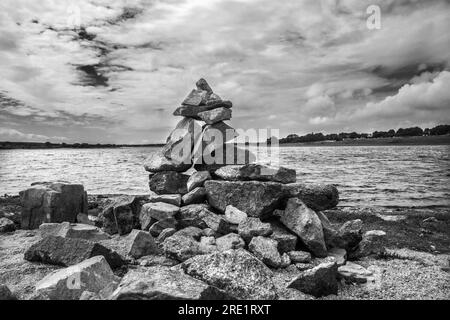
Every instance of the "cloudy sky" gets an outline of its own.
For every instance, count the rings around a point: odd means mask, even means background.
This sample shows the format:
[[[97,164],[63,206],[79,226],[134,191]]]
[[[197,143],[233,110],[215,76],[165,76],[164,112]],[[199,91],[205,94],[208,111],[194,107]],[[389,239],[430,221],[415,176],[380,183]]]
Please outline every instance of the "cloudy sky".
[[[0,0],[0,141],[32,141],[126,143],[151,143],[162,142],[179,119],[171,115],[200,76],[206,78],[216,93],[234,103],[232,125],[236,128],[280,128],[281,137],[291,133],[359,131],[364,132],[416,125],[427,127],[450,122],[450,1],[416,0],[296,0],[284,1],[262,0],[128,0]],[[367,7],[376,4],[381,8],[381,29],[367,28]]]

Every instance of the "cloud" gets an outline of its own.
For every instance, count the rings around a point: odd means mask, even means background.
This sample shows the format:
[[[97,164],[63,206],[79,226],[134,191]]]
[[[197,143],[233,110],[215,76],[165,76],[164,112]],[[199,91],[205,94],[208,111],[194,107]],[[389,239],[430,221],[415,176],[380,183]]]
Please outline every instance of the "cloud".
[[[0,128],[0,141],[14,141],[37,142],[48,141],[55,142],[55,141],[59,142],[67,140],[67,138],[65,137],[50,137],[43,135],[34,134],[28,133],[24,133],[14,129],[6,128]]]

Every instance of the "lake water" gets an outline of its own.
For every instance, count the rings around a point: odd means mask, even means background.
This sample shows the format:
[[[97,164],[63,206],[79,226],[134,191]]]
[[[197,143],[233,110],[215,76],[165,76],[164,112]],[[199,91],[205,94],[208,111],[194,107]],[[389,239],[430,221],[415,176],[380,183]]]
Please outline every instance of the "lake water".
[[[450,208],[450,146],[372,146],[318,147],[280,147],[280,164],[297,170],[298,181],[310,183],[328,183],[335,184],[339,190],[341,201],[339,206],[421,207],[433,207]],[[119,149],[57,149],[35,150],[0,150],[0,194],[16,194],[34,182],[38,181],[59,180],[82,183],[89,193],[96,194],[126,193],[131,194],[144,194],[148,192],[148,176],[142,166],[144,159],[159,148],[123,148]]]

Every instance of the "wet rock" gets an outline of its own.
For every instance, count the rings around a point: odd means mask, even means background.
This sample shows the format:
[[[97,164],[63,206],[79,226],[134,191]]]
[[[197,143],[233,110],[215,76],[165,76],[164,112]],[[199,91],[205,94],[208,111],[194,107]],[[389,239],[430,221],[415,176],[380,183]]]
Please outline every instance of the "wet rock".
[[[248,216],[247,215],[246,213],[238,209],[231,205],[227,205],[225,209],[225,218],[229,223],[234,224],[238,224],[246,220]]]
[[[36,284],[36,290],[38,294],[47,296],[50,300],[78,300],[84,291],[88,291],[97,294],[107,287],[113,285],[118,286],[120,279],[113,272],[103,256],[96,256],[77,264],[64,269],[58,270],[48,275]]]
[[[201,203],[205,201],[206,197],[206,192],[205,188],[201,187],[197,187],[183,196],[182,199],[183,205],[187,205]]]
[[[211,208],[206,204],[194,204],[192,205],[188,205],[180,208],[180,210],[176,217],[178,221],[181,228],[184,228],[190,226],[194,226],[202,229],[207,227],[206,223],[203,221],[202,217],[209,211],[208,208]]]
[[[83,186],[79,184],[72,184],[65,182],[44,182],[34,184],[26,190],[20,192],[20,200],[22,205],[21,224],[21,229],[37,229],[41,223],[50,222],[59,223],[65,221],[72,222],[76,222],[76,218],[79,213],[87,213],[87,196]]]
[[[40,262],[50,264],[65,266],[75,265],[85,260],[95,256],[104,256],[109,265],[113,268],[122,266],[125,262],[123,258],[116,252],[98,243],[96,243],[82,239],[65,238],[57,236],[47,236],[31,246],[25,253],[24,256],[25,260],[35,262]]]
[[[174,228],[167,228],[163,230],[162,230],[159,235],[158,234],[157,241],[158,243],[162,243],[165,239],[171,236],[176,233],[176,229]]]
[[[243,239],[237,234],[233,233],[229,233],[229,234],[223,236],[216,239],[216,245],[218,250],[221,251],[226,251],[226,250],[243,248],[245,247],[245,243]]]
[[[143,205],[140,214],[139,218],[142,230],[147,230],[152,225],[154,220],[160,220],[158,221],[169,219],[173,219],[175,215],[179,212],[180,208],[171,204],[160,202],[158,203],[147,203]]]
[[[143,256],[161,253],[153,237],[147,232],[135,229],[131,231],[131,233],[126,237],[127,249],[127,254],[137,259]]]
[[[141,206],[138,198],[133,196],[128,196],[124,195],[113,199],[111,203],[105,208],[99,216],[102,225],[102,229],[109,234],[114,234],[119,233],[119,235],[128,234],[133,229],[139,226],[139,220],[138,218]]]
[[[17,300],[17,297],[11,292],[9,288],[5,285],[0,284],[0,301],[13,300]]]
[[[152,176],[149,182],[149,186],[150,190],[158,194],[179,194],[183,195],[187,193],[187,183],[189,176],[173,171],[162,171],[164,172],[159,172]]]
[[[245,181],[215,181],[211,180],[204,183],[207,195],[207,199],[210,205],[223,213],[229,204],[246,213],[251,217],[263,217],[270,214],[279,204],[284,194],[282,184],[271,182]]]
[[[246,243],[249,243],[253,237],[262,236],[270,236],[273,231],[271,225],[268,223],[264,223],[258,218],[248,217],[245,221],[241,222],[238,227],[238,234],[243,238]]]
[[[149,199],[147,200],[152,203],[156,203],[161,202],[173,205],[179,207],[181,206],[182,196],[179,194],[164,194],[160,195],[153,193],[155,194],[150,195]]]
[[[232,110],[229,108],[220,107],[222,108],[218,108],[210,110],[205,111],[198,113],[198,117],[207,124],[209,125],[214,124],[218,122],[231,119],[232,115]]]
[[[341,266],[345,264],[347,260],[347,252],[345,249],[339,248],[332,248],[328,250],[328,255],[335,258],[337,266]]]
[[[270,236],[270,237],[278,242],[278,250],[281,254],[282,253],[293,251],[295,250],[297,243],[297,236],[292,234],[287,230],[286,230],[284,226],[277,222],[278,223],[271,223],[271,225],[273,232]]]
[[[234,299],[269,300],[276,298],[275,287],[272,280],[273,273],[259,260],[243,249],[211,253],[207,255],[197,256],[185,261],[182,265],[183,270],[189,275],[205,282],[211,285],[222,289]]]
[[[56,236],[60,236],[66,238],[71,238],[82,239],[96,242],[99,241],[110,239],[110,236],[97,227],[91,225],[70,223],[68,222],[61,223],[44,223],[39,226],[39,232],[42,238],[51,235]]]
[[[199,243],[191,237],[180,235],[174,234],[163,241],[162,245],[165,255],[173,259],[175,259],[181,262],[193,257],[202,253]]]
[[[381,255],[386,251],[385,247],[385,243],[386,233],[381,230],[370,230],[363,234],[362,240],[359,244],[354,250],[349,253],[349,259],[358,259],[366,256],[375,255]]]
[[[312,260],[311,254],[309,252],[301,251],[289,251],[288,254],[293,264],[294,263],[310,263]]]
[[[7,218],[0,218],[0,233],[12,232],[16,230],[16,226],[15,226],[14,222]]]
[[[249,244],[249,251],[253,253],[256,257],[269,267],[277,268],[281,267],[282,263],[281,256],[277,249],[278,243],[274,239],[258,236],[253,238]]]
[[[311,185],[300,183],[292,183],[284,186],[285,190],[289,197],[293,197],[297,198],[301,200],[310,208],[316,211],[320,211],[329,209],[333,208],[338,204],[339,200],[339,195],[338,191],[336,187],[332,185],[310,184]]]
[[[219,177],[224,180],[233,181],[246,180],[269,181],[282,183],[286,184],[288,183],[292,183],[296,181],[296,170],[290,169],[283,167],[276,167],[259,164],[247,164],[245,165],[237,165],[225,166],[215,171],[215,175]]]
[[[199,280],[193,278],[187,275],[181,270],[174,268],[162,267],[156,266],[148,268],[129,271],[124,277],[120,283],[118,288],[113,294],[111,298],[114,300],[220,300],[230,298],[220,290]]]
[[[346,282],[355,283],[366,283],[368,280],[368,278],[373,276],[373,272],[372,272],[357,264],[351,262],[347,262],[346,264],[339,267],[338,270],[338,277],[343,278]]]
[[[188,163],[181,162],[176,159],[172,160],[165,157],[161,150],[153,153],[148,156],[144,163],[144,167],[146,171],[153,173],[162,172],[183,172],[190,168],[192,164]]]
[[[150,226],[149,230],[150,234],[154,237],[159,237],[160,234],[166,229],[174,229],[177,227],[177,223],[176,219],[172,218],[168,218],[166,219],[160,220],[155,222]]]
[[[211,176],[209,172],[207,171],[199,171],[194,173],[189,177],[189,178],[187,182],[187,189],[189,193],[191,191],[198,187],[203,187],[205,181],[210,180]]]
[[[318,257],[325,257],[327,254],[327,249],[325,244],[321,221],[320,220],[314,211],[310,209],[300,200],[296,198],[289,198],[286,208],[281,217],[280,220],[286,227],[296,234],[314,255]]]
[[[337,267],[335,262],[331,262],[327,263],[323,263],[311,269],[304,271],[296,278],[289,283],[288,287],[296,289],[305,293],[310,294],[316,297],[326,296],[332,294],[336,295],[338,291],[337,274]]]

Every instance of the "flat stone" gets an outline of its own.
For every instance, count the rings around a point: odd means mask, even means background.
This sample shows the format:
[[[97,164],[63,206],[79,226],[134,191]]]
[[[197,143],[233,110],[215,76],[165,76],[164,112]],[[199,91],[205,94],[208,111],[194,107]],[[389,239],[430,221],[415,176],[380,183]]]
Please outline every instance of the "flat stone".
[[[218,108],[231,108],[233,104],[229,101],[211,101],[211,103],[204,105],[195,106],[191,105],[182,105],[175,110],[173,114],[175,116],[181,116],[191,118],[198,120],[200,120],[199,113]]]
[[[16,226],[15,226],[14,222],[7,218],[0,218],[0,233],[12,232],[16,230]]]
[[[149,230],[150,234],[154,237],[159,237],[160,234],[166,229],[175,229],[177,226],[177,220],[174,218],[169,218],[161,220],[155,222],[150,226]]]
[[[198,255],[202,254],[202,251],[198,242],[192,238],[187,236],[179,235],[175,234],[167,238],[166,238],[162,244],[162,247],[166,256],[170,258],[175,259],[181,262]]]
[[[127,251],[128,255],[132,256],[132,257],[137,259],[143,256],[161,253],[153,237],[147,232],[140,230],[135,229],[126,237],[127,247]]]
[[[302,201],[296,198],[290,198],[287,203],[286,209],[279,220],[289,229],[296,234],[313,254],[318,257],[323,257],[327,256],[327,249],[325,243],[321,221],[313,210],[309,209]]]
[[[253,253],[256,257],[269,267],[277,268],[281,267],[282,263],[281,256],[277,249],[278,243],[274,239],[258,236],[253,238],[249,244],[249,251]]]
[[[161,202],[156,203],[147,203],[143,205],[141,211],[139,219],[140,219],[141,227],[142,230],[147,230],[152,223],[152,218],[158,220],[158,221],[173,218],[180,210],[180,208],[174,205]]]
[[[326,296],[332,294],[336,295],[338,291],[337,274],[337,266],[335,262],[330,262],[326,263],[323,263],[311,269],[305,270],[297,277],[289,283],[288,288],[293,288],[316,297]]]
[[[120,278],[114,275],[104,256],[95,256],[70,267],[52,272],[36,284],[36,292],[47,297],[51,300],[78,300],[84,291],[88,291],[93,293],[98,294],[104,289],[112,285],[116,286],[119,284]]]
[[[272,279],[273,273],[262,262],[243,249],[218,252],[194,257],[184,262],[182,267],[186,274],[203,281],[211,285],[222,289],[234,299],[253,300],[272,300],[277,297],[275,287]]]
[[[209,110],[198,113],[198,117],[207,124],[209,125],[214,124],[218,122],[231,119],[232,115],[232,109],[223,107],[210,110]]]
[[[144,167],[146,171],[153,173],[160,172],[172,171],[179,172],[183,172],[190,168],[192,164],[188,163],[180,162],[176,160],[172,160],[165,157],[161,150],[160,150],[153,153],[148,156],[144,163]]]
[[[271,225],[273,232],[270,236],[270,237],[278,242],[278,250],[281,254],[282,253],[293,251],[295,250],[297,243],[297,241],[298,237],[287,230],[282,224],[278,223],[271,223]]]
[[[179,207],[181,206],[182,196],[179,194],[162,194],[160,195],[156,194],[152,194],[148,199],[149,202],[154,203],[161,202],[174,205]]]
[[[307,206],[313,210],[317,211],[321,211],[333,208],[339,203],[339,193],[336,187],[332,185],[314,184],[294,183],[284,185],[285,190],[289,197],[294,197],[299,199],[303,201]]]
[[[102,228],[107,234],[114,234],[118,233],[120,235],[128,234],[133,229],[139,226],[139,214],[141,207],[139,199],[137,197],[124,195],[112,199],[112,202],[99,214],[99,221],[101,222]]]
[[[243,248],[245,247],[245,243],[243,239],[237,234],[233,233],[229,233],[229,234],[223,236],[216,239],[216,245],[218,250],[221,251],[226,251],[226,250]]]
[[[283,167],[276,167],[259,164],[247,164],[245,165],[237,165],[225,166],[216,170],[214,174],[224,180],[233,181],[245,181],[249,180],[258,181],[268,181],[277,182],[285,184],[292,183],[296,181],[296,170],[290,169]]]
[[[51,235],[56,236],[60,236],[66,238],[71,238],[82,239],[96,242],[99,241],[110,239],[110,236],[97,227],[91,225],[71,223],[67,222],[61,223],[44,223],[39,226],[39,232],[42,238]]]
[[[368,279],[369,278],[373,276],[373,272],[372,272],[361,266],[357,264],[351,262],[347,262],[346,264],[339,267],[338,270],[338,276],[348,282],[355,283],[366,283]]]
[[[294,263],[310,263],[312,260],[311,254],[309,252],[301,251],[289,251],[288,254],[293,264]]]
[[[183,196],[182,201],[183,205],[187,205],[201,203],[205,201],[206,197],[206,191],[204,187],[197,187]]]
[[[147,256],[141,257],[138,261],[140,266],[147,267],[160,266],[164,266],[171,267],[176,265],[179,264],[179,261],[169,258],[163,255],[149,255]]]
[[[225,218],[229,223],[234,224],[239,224],[247,219],[248,217],[246,213],[238,209],[231,205],[227,205],[225,209]]]
[[[269,236],[273,231],[271,225],[268,223],[263,223],[259,218],[249,217],[244,221],[239,224],[238,229],[238,234],[243,238],[245,242],[249,243],[253,237],[262,236]]]
[[[150,190],[158,194],[179,194],[183,195],[187,193],[187,183],[189,176],[173,171],[162,171],[164,172],[159,172],[152,176],[149,182],[149,186]]]

